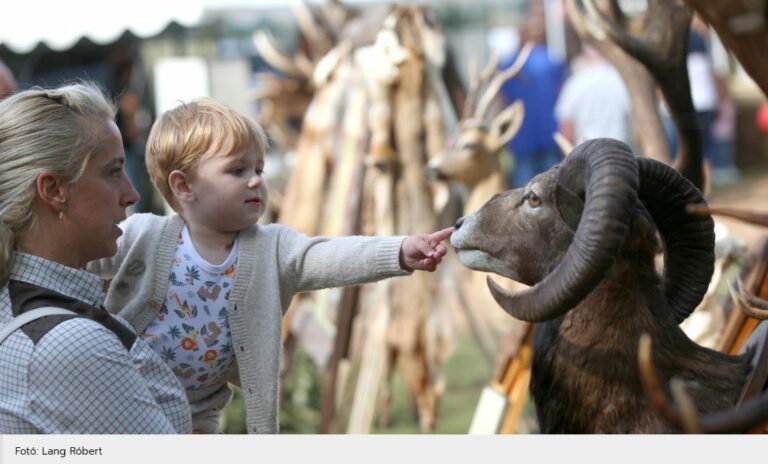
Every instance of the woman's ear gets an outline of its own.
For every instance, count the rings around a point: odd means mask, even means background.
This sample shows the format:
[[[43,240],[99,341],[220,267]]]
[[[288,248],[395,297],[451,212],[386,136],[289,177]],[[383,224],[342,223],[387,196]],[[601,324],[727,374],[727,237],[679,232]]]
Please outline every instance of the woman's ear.
[[[168,180],[169,186],[175,198],[181,202],[190,202],[195,200],[195,197],[190,186],[188,175],[184,172],[180,170],[173,170],[168,176]]]
[[[57,215],[64,210],[67,199],[68,189],[66,183],[62,181],[60,177],[43,171],[36,179],[36,184],[37,194],[43,204],[47,206]]]

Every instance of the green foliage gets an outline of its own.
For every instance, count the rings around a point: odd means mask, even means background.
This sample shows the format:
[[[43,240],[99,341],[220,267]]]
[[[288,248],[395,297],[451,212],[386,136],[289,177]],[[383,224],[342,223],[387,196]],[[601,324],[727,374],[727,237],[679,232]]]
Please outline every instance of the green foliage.
[[[453,354],[445,365],[446,391],[440,403],[435,434],[467,434],[482,388],[490,381],[491,371],[475,341],[470,334],[463,334],[457,337]],[[293,369],[283,381],[282,388],[283,395],[280,404],[280,420],[281,434],[311,434],[316,432],[320,417],[320,408],[324,376],[305,353],[299,349],[295,354]],[[392,414],[390,427],[385,428],[374,426],[372,434],[420,434],[415,408],[400,375],[396,373],[394,377]],[[222,429],[222,433],[246,433],[244,406],[242,394],[236,387],[233,399],[225,409]],[[528,423],[528,431],[535,432],[535,421],[532,417],[534,413],[531,405],[527,405],[524,421]]]
[[[232,399],[228,405],[223,410],[220,428],[221,433],[230,434],[246,434],[247,430],[245,412],[245,406],[242,391],[237,387],[230,384],[234,394]]]
[[[280,433],[287,434],[311,434],[316,432],[319,416],[323,378],[322,374],[303,351],[297,350],[295,354],[294,367],[287,377],[283,379],[282,388],[282,396],[280,404]],[[231,385],[234,392],[232,401],[224,408],[220,432],[228,434],[247,434],[244,397],[240,389]]]
[[[305,352],[298,348],[294,354],[293,368],[283,380],[282,391],[282,398],[280,404],[280,432],[286,434],[315,434],[319,423],[324,377]]]

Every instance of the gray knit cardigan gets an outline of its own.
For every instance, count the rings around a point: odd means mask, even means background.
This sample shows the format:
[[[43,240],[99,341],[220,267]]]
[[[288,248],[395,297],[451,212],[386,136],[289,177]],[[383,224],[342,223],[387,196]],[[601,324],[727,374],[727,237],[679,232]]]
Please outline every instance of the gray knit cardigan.
[[[282,317],[295,294],[304,291],[360,284],[410,273],[400,268],[399,251],[404,237],[372,237],[354,236],[337,238],[309,237],[277,223],[265,226],[255,225],[238,233],[239,247],[235,275],[228,306],[228,315],[239,380],[233,379],[242,388],[245,399],[248,433],[275,433],[279,432],[278,407]],[[118,242],[118,252],[114,257],[89,264],[89,270],[111,280],[105,302],[107,309],[129,321],[139,333],[143,332],[156,315],[164,300],[167,289],[171,262],[184,221],[178,214],[164,217],[148,214],[134,214],[120,225],[123,233]],[[219,393],[207,398],[189,396],[195,414],[202,409],[221,407],[231,397],[228,388],[224,394]]]

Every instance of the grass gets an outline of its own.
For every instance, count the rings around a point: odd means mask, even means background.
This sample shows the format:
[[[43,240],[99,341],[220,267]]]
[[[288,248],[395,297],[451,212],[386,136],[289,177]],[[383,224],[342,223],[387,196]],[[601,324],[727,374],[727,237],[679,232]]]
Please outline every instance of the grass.
[[[491,371],[474,339],[468,334],[459,334],[456,339],[454,351],[445,366],[446,390],[440,403],[435,434],[467,434],[482,389],[490,379]],[[306,355],[298,349],[293,371],[284,379],[283,396],[280,405],[281,434],[309,434],[316,433],[319,417],[319,407],[322,394],[322,374]],[[388,428],[373,427],[372,434],[420,434],[418,420],[401,377],[397,372],[394,378],[391,424]],[[236,388],[235,395],[223,413],[222,432],[227,433],[246,433],[243,396]]]
[[[434,434],[467,434],[482,388],[490,381],[491,371],[474,339],[468,333],[457,336],[453,354],[445,365],[446,390],[439,405],[438,418]],[[393,392],[392,420],[389,428],[374,427],[372,433],[381,434],[420,434],[417,417],[400,375],[395,373]]]

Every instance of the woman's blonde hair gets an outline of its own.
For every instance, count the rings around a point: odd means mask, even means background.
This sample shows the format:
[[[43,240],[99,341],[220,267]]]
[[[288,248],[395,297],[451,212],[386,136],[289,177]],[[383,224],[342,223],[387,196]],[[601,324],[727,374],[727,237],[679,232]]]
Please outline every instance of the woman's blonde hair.
[[[48,173],[58,176],[65,182],[75,182],[83,173],[87,162],[99,149],[107,123],[113,120],[116,113],[115,106],[94,83],[85,82],[52,89],[35,88],[17,93],[0,102],[0,282],[4,282],[9,275],[12,256],[18,234],[34,229],[37,225],[32,206],[37,193],[36,180],[41,173]]]
[[[169,174],[176,169],[191,175],[201,160],[217,155],[228,156],[237,151],[253,146],[260,154],[264,154],[267,148],[266,136],[261,126],[250,118],[223,104],[210,99],[201,99],[182,104],[162,114],[153,125],[148,138],[145,157],[147,170],[153,183],[171,207],[177,210],[178,206],[168,183]]]

